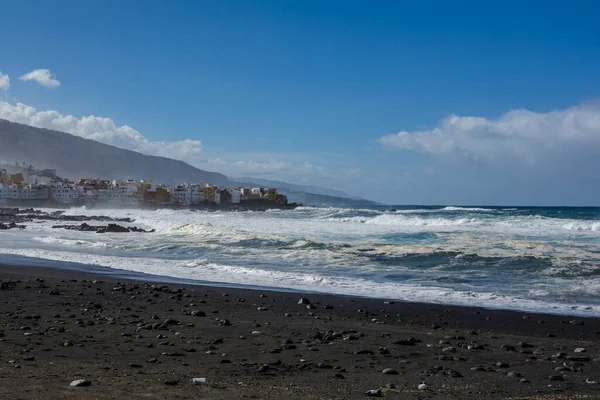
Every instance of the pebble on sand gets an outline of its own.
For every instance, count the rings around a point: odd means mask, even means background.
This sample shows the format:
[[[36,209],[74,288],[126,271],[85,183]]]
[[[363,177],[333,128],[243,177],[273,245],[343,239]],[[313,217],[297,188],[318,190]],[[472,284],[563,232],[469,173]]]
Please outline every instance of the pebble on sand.
[[[91,385],[91,380],[79,379],[71,382],[70,385],[72,387],[86,387]]]

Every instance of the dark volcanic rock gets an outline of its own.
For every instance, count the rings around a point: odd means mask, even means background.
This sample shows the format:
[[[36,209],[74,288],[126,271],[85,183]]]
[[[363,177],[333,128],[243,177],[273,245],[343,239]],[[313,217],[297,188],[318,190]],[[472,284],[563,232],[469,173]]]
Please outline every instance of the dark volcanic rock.
[[[130,232],[151,233],[155,231],[154,229],[147,231],[143,229],[135,227],[126,227],[113,223],[111,223],[105,226],[98,226],[90,225],[85,222],[79,225],[55,225],[51,227],[57,229],[63,229],[79,231],[85,232],[108,233],[126,233]]]

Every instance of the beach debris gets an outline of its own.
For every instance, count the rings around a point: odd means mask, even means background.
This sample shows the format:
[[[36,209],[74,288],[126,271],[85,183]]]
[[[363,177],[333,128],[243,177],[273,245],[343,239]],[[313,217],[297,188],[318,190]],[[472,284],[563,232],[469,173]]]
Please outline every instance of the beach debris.
[[[574,352],[577,353],[581,353],[586,352],[586,349],[581,347],[577,347],[579,348],[575,348]]]
[[[191,382],[195,384],[207,383],[206,382],[206,378],[200,377],[196,377],[198,378],[192,378]]]
[[[72,387],[86,387],[91,385],[91,381],[89,380],[83,379],[79,379],[71,382],[70,385]]]
[[[366,391],[365,390],[365,395],[371,397],[382,397],[382,393],[381,389],[371,389]]]
[[[596,384],[599,382],[592,380],[591,380],[588,378],[587,377],[585,383],[590,384]]]
[[[428,386],[425,382],[422,382],[422,383],[418,385],[418,389],[421,390],[425,390],[429,387]]]
[[[267,311],[268,309],[268,307],[257,307],[257,311]]]

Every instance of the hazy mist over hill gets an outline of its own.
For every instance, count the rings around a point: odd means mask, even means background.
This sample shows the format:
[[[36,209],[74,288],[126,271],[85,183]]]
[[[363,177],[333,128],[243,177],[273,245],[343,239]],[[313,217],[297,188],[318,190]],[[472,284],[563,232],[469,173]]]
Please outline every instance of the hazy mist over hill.
[[[220,173],[201,170],[182,161],[161,157],[142,154],[66,133],[15,123],[0,119],[0,163],[24,163],[31,164],[38,168],[47,168],[56,169],[59,176],[75,179],[82,177],[112,179],[120,178],[131,179],[152,179],[157,182],[170,184],[185,183],[209,183],[227,187],[234,187],[246,184],[263,185],[277,187],[293,201],[305,204],[324,205],[352,205],[356,201],[349,198],[343,193],[316,187],[303,187],[307,189],[313,189],[315,193],[309,193],[301,186],[279,182],[248,178],[232,180]]]

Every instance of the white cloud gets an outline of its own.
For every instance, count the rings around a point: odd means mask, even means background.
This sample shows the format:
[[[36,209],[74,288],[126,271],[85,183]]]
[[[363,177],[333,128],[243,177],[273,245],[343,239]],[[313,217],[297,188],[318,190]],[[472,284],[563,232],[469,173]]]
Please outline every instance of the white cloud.
[[[522,109],[510,111],[495,120],[478,117],[464,117],[453,115],[441,121],[434,129],[409,132],[405,131],[381,137],[379,141],[382,145],[438,156],[448,156],[464,161],[495,164],[542,166],[550,164],[556,166],[585,162],[600,164],[600,103],[590,103],[544,113],[537,113]]]
[[[232,157],[218,157],[213,159],[209,159],[202,167],[209,169],[216,169],[230,176],[252,176],[252,177],[287,181],[301,183],[306,183],[313,182],[317,180],[324,182],[333,180],[340,181],[349,181],[357,179],[363,176],[364,172],[359,168],[342,168],[327,167],[315,164],[308,161],[301,161],[302,156],[297,154],[281,155],[275,158],[267,154],[263,155],[249,155],[253,158],[246,160],[236,160],[236,158],[243,158],[243,154],[236,154]]]
[[[19,79],[23,81],[29,81],[33,80],[46,87],[51,88],[57,87],[61,85],[61,82],[57,80],[51,72],[47,69],[37,69],[32,71],[21,76]]]
[[[1,70],[0,73],[0,90],[8,90],[10,86],[10,79],[8,75],[6,74],[2,74]]]
[[[187,140],[171,142],[151,141],[146,138],[139,132],[127,125],[117,126],[113,120],[109,118],[97,117],[92,115],[79,118],[71,115],[63,115],[54,110],[38,111],[33,107],[20,103],[15,105],[5,102],[0,102],[0,119],[5,119],[11,121],[36,127],[50,129],[69,133],[89,139],[150,155],[154,155],[194,162],[202,150],[201,142],[196,140]]]

